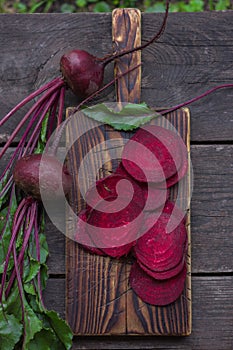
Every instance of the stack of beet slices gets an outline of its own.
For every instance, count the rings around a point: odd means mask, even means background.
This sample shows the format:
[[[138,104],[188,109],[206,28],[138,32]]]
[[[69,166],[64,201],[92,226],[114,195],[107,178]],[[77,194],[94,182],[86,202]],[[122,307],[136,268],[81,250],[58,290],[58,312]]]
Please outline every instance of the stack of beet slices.
[[[75,240],[91,253],[119,258],[131,255],[133,261],[129,279],[130,286],[143,301],[155,305],[166,305],[175,301],[181,294],[184,288],[186,277],[186,257],[188,241],[184,214],[174,203],[169,200],[170,187],[177,183],[187,173],[188,163],[187,150],[181,138],[174,132],[158,126],[150,125],[139,129],[125,146],[122,155],[122,160],[114,174],[97,181],[87,192],[85,198],[87,208],[79,213]]]

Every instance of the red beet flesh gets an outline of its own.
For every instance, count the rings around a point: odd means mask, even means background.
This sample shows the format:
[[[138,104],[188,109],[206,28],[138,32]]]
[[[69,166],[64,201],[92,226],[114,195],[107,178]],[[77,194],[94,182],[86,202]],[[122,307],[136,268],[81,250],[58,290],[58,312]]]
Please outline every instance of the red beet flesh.
[[[112,256],[118,255],[117,257],[127,254],[135,243],[138,233],[138,228],[142,221],[141,208],[136,203],[132,202],[128,205],[126,199],[118,196],[117,203],[115,197],[108,200],[101,200],[94,209],[90,210],[90,214],[88,220],[88,233],[95,245],[105,252]]]
[[[149,211],[158,209],[159,208],[164,205],[164,204],[169,197],[169,193],[170,193],[169,189],[167,189],[165,184],[161,185],[161,184],[150,183],[150,184],[142,182],[137,182],[140,187],[140,188],[143,193],[145,204],[144,210],[149,210]],[[128,178],[132,181],[138,181],[132,177],[126,170],[122,164],[122,162],[121,161],[115,172],[117,174],[119,174]],[[148,190],[150,191],[149,196],[148,194]]]
[[[175,175],[182,165],[183,158],[182,147],[185,147],[181,139],[175,132],[156,125],[150,125],[139,129],[126,145],[125,145],[122,156],[122,163],[128,173],[138,181],[159,183]]]
[[[103,251],[97,247],[95,247],[93,242],[90,237],[87,230],[86,224],[88,219],[89,211],[85,209],[86,210],[83,210],[79,213],[78,218],[76,230],[76,234],[75,235],[74,240],[82,244],[83,248],[92,253],[95,254],[102,256],[102,255],[106,255]]]
[[[115,200],[119,196],[128,199],[132,198],[131,200],[137,204],[140,208],[144,208],[145,201],[143,191],[139,185],[131,178],[127,177],[117,174],[113,174],[97,181],[87,192],[85,196],[85,199],[88,207],[95,208],[95,207],[101,199],[111,200]],[[116,191],[119,190],[119,193]]]
[[[175,301],[181,295],[184,288],[186,278],[187,270],[185,263],[183,268],[179,274],[171,278],[163,280],[159,280],[155,279],[147,274],[143,269],[142,270],[136,261],[131,269],[129,280],[130,285],[136,294],[145,302],[154,305],[160,306],[167,305]]]
[[[151,270],[158,272],[163,272],[172,269],[178,265],[186,252],[187,240],[187,232],[185,226],[182,222],[171,232],[167,234],[166,228],[168,223],[170,219],[170,215],[165,214],[167,213],[162,213],[158,219],[152,227],[152,218],[150,215],[145,218],[144,228],[146,232],[143,236],[138,239],[137,243],[134,248],[134,253],[138,261],[139,261]],[[150,228],[146,231],[148,224]]]
[[[39,154],[32,154],[21,158],[17,161],[13,171],[14,180],[17,186],[24,191],[27,195],[31,196],[36,199],[41,200],[41,193],[40,189],[44,188],[43,189],[43,193],[46,193],[46,199],[53,199],[57,196],[63,196],[63,190],[66,195],[71,188],[72,183],[72,179],[66,167],[56,158],[52,156],[45,155]],[[59,175],[62,171],[62,183],[60,183]]]

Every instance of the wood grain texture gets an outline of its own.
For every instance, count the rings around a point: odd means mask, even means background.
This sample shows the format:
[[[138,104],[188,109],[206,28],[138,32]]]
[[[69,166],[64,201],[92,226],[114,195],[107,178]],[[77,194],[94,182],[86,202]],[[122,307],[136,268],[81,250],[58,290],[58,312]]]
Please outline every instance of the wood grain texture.
[[[105,336],[91,337],[85,337],[79,336],[74,338],[73,350],[78,349],[109,349],[158,349],[169,350],[173,349],[180,350],[232,350],[233,340],[232,336],[233,314],[233,276],[214,277],[208,276],[203,277],[193,276],[192,281],[193,322],[192,334],[188,337],[157,337],[151,336],[143,337],[139,336],[135,337],[129,336],[103,337]],[[57,311],[64,317],[65,283],[65,279],[54,279],[48,281],[45,293],[45,300],[48,307],[53,308]]]
[[[125,272],[125,264],[110,258],[102,257],[88,253],[79,245],[74,241],[67,239],[66,252],[67,278],[66,317],[75,334],[124,334],[126,325],[125,292],[126,287]],[[69,143],[73,145],[68,156],[68,166],[74,179],[73,186],[70,197],[70,202],[73,209],[76,213],[85,208],[85,204],[81,197],[80,186],[85,193],[89,188],[92,181],[108,174],[112,169],[111,159],[107,145],[102,143],[107,139],[119,136],[119,133],[104,127],[96,127],[97,123],[81,114],[74,121],[73,125],[69,128],[68,135]],[[75,142],[78,134],[82,128],[90,130]],[[85,157],[89,152],[93,152],[89,162],[84,162]],[[81,186],[78,176],[84,180]],[[80,171],[79,166],[84,163],[84,167]],[[96,168],[100,170],[96,176]],[[116,159],[119,159],[119,155],[115,155]]]
[[[233,34],[232,22],[233,18],[233,11],[225,12],[181,13],[170,13],[166,30],[160,40],[149,47],[142,52],[142,79],[141,100],[153,106],[171,106],[191,98],[216,85],[232,82],[233,78],[232,60],[233,52],[232,40]],[[93,54],[99,56],[104,56],[112,51],[112,14],[76,13],[78,14],[62,14],[0,15],[0,60],[1,64],[0,71],[0,117],[5,114],[20,100],[42,84],[59,74],[59,61],[62,54],[72,49],[77,48],[88,50]],[[190,106],[192,116],[191,123],[191,141],[221,141],[232,140],[233,131],[232,112],[232,105],[233,89],[225,89],[217,92]],[[163,13],[142,13],[142,43],[151,37],[159,28],[163,18]],[[4,141],[25,112],[25,108],[18,116],[6,125],[0,132],[0,140]],[[115,101],[114,86],[98,97],[97,101]],[[68,92],[66,106],[72,106],[77,105],[77,98]],[[110,81],[113,77],[113,69],[112,65],[106,69],[105,82]]]
[[[112,33],[114,46],[116,54],[121,51],[131,49],[141,45],[141,12],[136,9],[115,9],[112,13]],[[121,79],[116,85],[116,100],[119,102],[123,102],[140,103],[141,89],[141,66]],[[141,64],[141,51],[136,51],[135,53],[129,54],[116,60],[114,68],[116,76],[123,73],[129,69]]]
[[[157,307],[142,302],[129,287],[128,282],[131,265],[122,260],[118,261],[110,258],[96,256],[86,252],[75,242],[68,239],[66,248],[67,280],[67,319],[75,334],[88,335],[105,334],[127,334],[186,335],[191,333],[191,265],[190,256],[191,252],[190,217],[188,212],[187,226],[189,250],[187,256],[187,277],[184,291],[178,300],[171,304],[164,307]],[[104,139],[108,142],[117,137],[131,138],[132,133],[123,133],[117,132],[104,125],[96,127],[97,123],[79,113],[75,118],[68,132],[68,142],[73,145],[68,158],[68,165],[74,179],[70,198],[70,202],[76,213],[80,212],[85,206],[80,193],[80,188],[86,192],[90,186],[90,180],[95,180],[97,173],[97,178],[104,177],[109,170],[115,170],[117,164],[111,161],[112,159],[120,161],[122,147],[113,148],[119,153],[115,155],[109,153],[113,147],[103,143]],[[172,126],[178,131],[190,152],[190,118],[187,110],[180,110],[169,115],[165,118],[156,118],[150,123],[166,127]],[[182,199],[189,197],[190,178],[183,182],[179,183],[179,193],[177,185],[172,188],[171,200],[178,200],[177,195]],[[90,130],[77,140],[77,134],[86,129]],[[80,167],[91,151],[90,161],[84,164],[83,168]],[[102,169],[102,159],[109,160],[103,164],[108,164],[108,168]],[[80,183],[80,179],[84,179],[84,184]],[[100,168],[100,172],[95,171]]]

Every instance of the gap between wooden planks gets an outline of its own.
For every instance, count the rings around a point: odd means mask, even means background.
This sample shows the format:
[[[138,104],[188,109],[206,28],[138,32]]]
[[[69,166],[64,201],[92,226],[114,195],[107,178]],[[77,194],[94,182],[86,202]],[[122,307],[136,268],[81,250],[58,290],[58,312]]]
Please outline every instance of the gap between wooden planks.
[[[66,265],[67,269],[66,282],[66,317],[73,330],[74,334],[91,335],[149,334],[162,335],[188,335],[191,331],[191,272],[190,249],[191,245],[190,234],[190,211],[188,211],[187,226],[188,231],[189,249],[187,256],[188,271],[185,289],[182,295],[176,302],[164,307],[151,306],[142,302],[129,287],[128,280],[131,262],[124,259],[118,260],[106,257],[99,257],[86,252],[81,246],[67,238],[66,245]],[[75,179],[70,199],[71,205],[77,213],[85,207],[79,188],[78,178],[80,165],[85,155],[95,147],[99,151],[94,153],[93,158],[87,168],[82,169],[83,173],[81,176],[86,179],[85,185],[87,190],[89,186],[89,181],[88,177],[95,173],[98,165],[100,152],[105,153],[106,161],[98,173],[98,178],[108,175],[117,167],[116,159],[120,160],[122,147],[116,147],[114,156],[106,156],[106,149],[102,149],[104,141],[129,137],[133,133],[120,133],[107,126],[95,127],[95,122],[79,114],[77,121],[69,129],[67,137],[71,143],[76,140],[77,133],[80,132],[80,128],[86,128],[90,131],[73,144],[68,157],[68,165]],[[126,48],[139,46],[141,41],[140,30],[141,16],[139,11],[135,9],[118,9],[113,11],[113,39],[116,51]],[[139,68],[117,82],[116,91],[117,101],[140,103],[141,69]],[[185,142],[190,156],[190,118],[188,109],[182,109],[167,116],[167,120],[173,124]],[[135,66],[141,62],[141,55],[139,51],[131,55],[128,55],[117,60],[115,64],[115,74],[122,73],[127,69]],[[181,196],[190,196],[190,177],[188,176],[179,189]],[[175,200],[177,193],[177,186],[174,186],[171,196]],[[167,123],[161,118],[161,126]]]

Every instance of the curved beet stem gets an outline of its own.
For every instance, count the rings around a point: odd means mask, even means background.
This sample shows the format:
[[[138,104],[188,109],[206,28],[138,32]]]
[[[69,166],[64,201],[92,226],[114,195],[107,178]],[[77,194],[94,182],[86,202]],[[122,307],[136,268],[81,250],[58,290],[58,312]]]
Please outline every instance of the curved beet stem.
[[[32,202],[31,206],[28,207],[28,217],[26,221],[29,223],[28,226],[24,231],[24,236],[22,246],[19,254],[17,258],[17,266],[21,266],[23,262],[25,252],[28,246],[28,243],[34,227],[35,225],[35,221],[36,213],[37,207],[36,209],[37,204],[36,202]],[[14,268],[11,274],[6,291],[6,297],[8,297],[10,291],[15,279],[15,275],[17,274],[16,267],[15,265]]]
[[[59,77],[60,78],[56,78],[50,82],[44,85],[24,99],[19,103],[6,115],[0,120],[0,127],[15,113],[21,108],[33,99],[44,92],[45,91],[56,85],[58,83],[65,85],[64,81]]]
[[[39,262],[40,262],[41,257],[40,254],[40,249],[39,232],[39,228],[38,224],[39,220],[38,215],[38,206],[37,204],[36,211],[34,229],[34,233],[36,248],[36,257]],[[45,308],[45,304],[44,303],[42,291],[41,276],[41,271],[39,270],[37,277],[38,291],[42,307]]]
[[[50,98],[50,96],[58,91],[64,83],[63,80],[60,80],[60,81],[52,86],[30,109],[19,123],[2,149],[0,153],[0,158],[2,158],[2,157],[11,143],[15,137],[19,132],[21,128],[26,122],[30,117],[33,112],[39,107],[40,107],[42,103]]]
[[[8,248],[7,254],[6,255],[4,269],[2,275],[1,285],[0,290],[0,303],[2,303],[2,301],[4,290],[6,285],[6,281],[10,257],[13,251],[13,247],[16,240],[19,232],[21,228],[23,225],[24,220],[26,211],[28,206],[28,200],[24,198],[19,205],[15,213],[14,217],[12,230],[12,234]]]
[[[25,312],[24,307],[24,294],[22,282],[22,278],[17,264],[17,257],[16,246],[16,242],[14,242],[13,247],[13,256],[15,268],[17,278],[17,282],[19,293],[20,300],[22,313],[22,320],[24,324],[25,315],[24,317]],[[25,326],[24,328],[24,336],[25,334]]]
[[[206,91],[200,95],[184,102],[176,105],[170,108],[163,110],[158,111],[163,115],[174,111],[178,109],[188,105],[199,100],[216,91],[217,90],[225,88],[232,88],[233,86],[233,84],[221,84],[223,85],[219,85]]]
[[[78,106],[73,109],[71,114],[60,127],[57,128],[55,137],[53,143],[49,149],[50,150],[46,150],[46,153],[52,156],[55,156],[57,151],[60,140],[63,132],[68,123],[73,115],[80,110],[80,109],[83,105],[91,100],[98,95],[103,91],[112,85],[121,78],[129,73],[133,71],[141,66],[141,64],[139,64],[129,69],[123,73],[118,75],[111,81],[95,92],[80,102]]]
[[[110,54],[99,60],[102,61],[104,66],[116,59],[121,57],[127,54],[129,54],[137,51],[142,50],[150,45],[154,42],[158,40],[162,35],[163,34],[166,27],[167,19],[168,17],[170,0],[167,0],[166,3],[166,8],[164,18],[161,26],[157,34],[144,44],[141,45],[137,47],[131,49],[123,50],[117,53]]]

